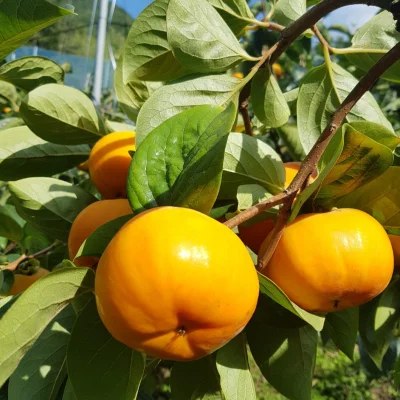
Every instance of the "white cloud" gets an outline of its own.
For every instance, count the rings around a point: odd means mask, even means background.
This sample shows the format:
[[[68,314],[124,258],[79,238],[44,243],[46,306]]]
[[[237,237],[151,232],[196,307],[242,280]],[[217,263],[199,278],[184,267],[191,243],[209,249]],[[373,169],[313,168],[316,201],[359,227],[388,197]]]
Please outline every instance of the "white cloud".
[[[363,5],[352,5],[350,6],[343,7],[333,12],[326,17],[324,22],[328,25],[339,24],[343,24],[349,27],[350,31],[353,33],[375,15],[380,8]]]

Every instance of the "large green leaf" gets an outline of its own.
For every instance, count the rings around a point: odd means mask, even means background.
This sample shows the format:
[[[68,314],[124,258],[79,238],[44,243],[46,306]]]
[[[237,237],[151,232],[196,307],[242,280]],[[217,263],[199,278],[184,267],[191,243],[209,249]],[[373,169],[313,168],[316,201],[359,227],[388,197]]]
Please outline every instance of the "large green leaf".
[[[350,61],[363,71],[367,71],[388,51],[400,41],[400,34],[396,29],[396,23],[391,12],[387,11],[383,11],[371,19],[360,28],[356,32],[352,39],[352,46],[343,52]],[[400,63],[399,61],[382,74],[381,78],[400,83]]]
[[[207,0],[219,13],[236,36],[241,36],[244,32],[245,28],[255,19],[248,5],[246,0]]]
[[[58,64],[51,60],[44,57],[35,57],[24,57],[8,63],[0,67],[0,79],[8,82],[24,90],[29,91],[44,84],[55,83],[63,83],[64,79],[64,71]]]
[[[209,356],[195,361],[175,363],[172,369],[171,378],[171,391],[174,400],[222,400],[220,385],[218,379],[218,374],[213,356]]]
[[[123,110],[131,120],[136,122],[137,117],[140,109],[145,102],[158,87],[162,86],[162,82],[148,82],[141,80],[131,80],[128,82],[124,83],[123,78],[123,57],[122,55],[118,61],[114,77],[114,86],[117,98],[120,105]]]
[[[289,328],[277,327],[271,326],[264,322],[253,318],[247,327],[247,334],[248,340],[252,354],[263,375],[273,387],[274,387],[283,395],[292,400],[310,400],[313,374],[316,356],[318,334],[311,326],[307,325],[299,327]]]
[[[400,167],[396,167],[392,166],[378,178],[340,199],[337,205],[339,207],[353,207],[366,212],[374,217],[386,228],[400,228]]]
[[[127,83],[140,80],[167,81],[174,79],[186,74],[187,70],[174,58],[172,51],[167,39],[167,26],[166,17],[169,0],[157,0],[144,9],[134,22],[131,28],[124,49],[123,58],[123,83]]]
[[[0,121],[0,131],[4,131],[4,130],[13,128],[26,125],[22,119],[14,117],[9,117],[11,118],[7,118]],[[2,81],[1,83],[0,81],[0,87],[1,85]]]
[[[358,82],[352,75],[337,64],[333,63],[326,64],[312,69],[303,80],[300,87],[297,105],[297,117],[300,139],[307,154],[330,121],[332,115]],[[349,122],[363,120],[375,122],[393,130],[389,122],[384,115],[373,96],[368,92],[360,99],[347,116],[346,120]]]
[[[329,336],[340,350],[348,356],[351,360],[353,359],[354,349],[357,341],[359,320],[359,311],[358,306],[354,308],[347,309],[333,313],[328,313],[325,321],[324,330]]]
[[[275,194],[282,192],[284,190],[285,174],[284,166],[279,156],[271,147],[261,140],[255,137],[251,137],[240,133],[230,133],[226,147],[225,152],[223,168],[224,171],[219,198],[236,198],[237,188],[242,185],[256,183],[266,188],[270,193]]]
[[[394,157],[392,151],[387,147],[373,140],[356,130],[351,126],[345,125],[344,147],[342,153],[334,166],[330,171],[323,181],[317,196],[320,202],[331,203],[335,201],[334,199],[345,195],[375,179],[383,173],[392,165]]]
[[[15,50],[24,44],[37,32],[54,23],[62,17],[73,14],[73,12],[56,6],[44,0],[33,0],[28,2],[24,2],[12,0],[1,0],[0,17],[0,61]]]
[[[63,395],[62,400],[78,400],[74,393],[72,385],[70,379],[68,379],[65,387]]]
[[[208,215],[217,197],[222,177],[223,156],[228,136],[236,116],[236,107],[232,102],[225,110],[221,107],[214,107],[206,105],[193,108],[171,118],[150,133],[138,148],[130,167],[127,184],[127,191],[129,202],[136,213],[156,206],[169,205],[192,208]]]
[[[218,372],[219,372],[222,391],[225,400],[256,400],[256,392],[252,376],[249,367],[245,334],[242,333],[233,339],[227,344],[225,346],[218,350],[216,358]]]
[[[47,141],[58,144],[87,144],[96,142],[99,138],[107,133],[107,129],[105,124],[96,110],[93,103],[85,94],[78,90],[68,86],[53,84],[48,84],[37,88],[28,94],[24,99],[20,108],[20,113],[25,122],[32,131],[38,136]]]
[[[74,186],[67,182],[51,178],[28,178],[10,183],[9,187],[12,194],[14,203],[19,214],[36,228],[52,237],[60,240],[67,241],[69,232],[73,222],[79,213],[83,209],[96,200],[96,198],[89,194],[81,188]]]
[[[307,7],[306,0],[277,0],[274,12],[273,17],[277,22],[284,25],[288,25],[292,23],[301,17],[306,11]]]
[[[0,236],[8,239],[15,242],[19,242],[23,236],[23,230],[21,220],[17,213],[16,215],[15,208],[11,205],[7,204],[5,205],[0,205]]]
[[[290,110],[288,105],[276,79],[272,73],[271,69],[269,67],[258,70],[252,81],[251,94],[253,110],[256,116],[264,126],[272,128],[276,128],[286,124],[290,116]]]
[[[248,55],[243,49],[237,40],[234,34],[214,8],[205,0],[170,0],[167,11],[168,41],[172,49],[175,58],[186,68],[193,71],[203,73],[214,73],[223,72],[245,60],[254,61],[258,59]]]
[[[267,296],[286,309],[292,313],[312,326],[315,330],[320,331],[323,329],[325,318],[322,316],[315,314],[309,312],[304,310],[290,300],[284,292],[271,280],[263,275],[259,273],[258,274],[260,285],[260,294]]]
[[[0,80],[0,105],[6,106],[13,105],[17,102],[19,97],[17,92],[15,86],[7,82],[3,81]]]
[[[286,124],[276,129],[279,135],[279,136],[283,142],[287,149],[291,157],[295,161],[303,161],[306,155],[300,140],[298,130],[296,124]]]
[[[146,364],[144,355],[125,346],[113,338],[103,324],[98,313],[95,298],[93,297],[79,315],[73,328],[67,351],[67,363],[68,375],[75,394],[78,399],[109,400],[135,400],[137,395]]]
[[[245,83],[244,81],[224,74],[218,75],[195,75],[181,79],[166,85],[157,90],[143,106],[139,114],[137,121],[137,133],[136,142],[138,146],[151,131],[169,118],[185,110],[195,106],[208,104],[218,106],[225,106],[232,101],[237,104],[240,92]]]
[[[30,400],[37,398],[52,400],[56,399],[57,394],[67,374],[65,362],[66,362],[66,352],[71,330],[76,318],[76,314],[71,306],[68,306],[54,319],[50,323],[23,358],[14,373],[11,375],[9,383],[9,395],[10,399]]]
[[[134,215],[127,215],[118,218],[114,220],[108,222],[100,227],[91,234],[84,242],[81,246],[75,257],[95,256],[100,257],[105,250],[109,243],[122,226],[131,219]]]
[[[7,312],[0,321],[0,347],[2,351],[0,355],[0,385],[1,387],[17,367],[25,353],[29,350],[37,338],[55,316],[59,314],[68,304],[73,299],[79,297],[93,290],[94,286],[94,274],[92,270],[84,268],[64,268],[49,274],[37,281],[22,294]]]
[[[6,130],[0,134],[0,179],[6,181],[12,181],[28,177],[41,176],[50,176],[60,173],[76,166],[84,161],[89,157],[90,147],[86,145],[72,146],[62,145],[58,145],[47,142],[37,136],[27,126],[23,126]]]

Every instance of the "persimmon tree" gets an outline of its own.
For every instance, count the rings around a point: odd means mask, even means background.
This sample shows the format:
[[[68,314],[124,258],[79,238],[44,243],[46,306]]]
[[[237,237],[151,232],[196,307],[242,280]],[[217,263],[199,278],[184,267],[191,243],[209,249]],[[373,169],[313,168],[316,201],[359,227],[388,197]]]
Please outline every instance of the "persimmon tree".
[[[370,91],[378,80],[400,83],[399,2],[386,0],[282,0],[267,2],[264,18],[254,15],[245,0],[155,0],[141,13],[132,25],[115,73],[115,90],[120,106],[132,125],[108,119],[86,94],[64,84],[64,70],[54,62],[42,57],[27,57],[0,64],[0,105],[7,106],[7,118],[0,122],[0,319],[0,389],[8,399],[102,399],[125,400],[150,398],[152,371],[163,361],[116,341],[102,322],[95,299],[96,264],[116,234],[135,216],[161,206],[190,208],[218,220],[236,233],[237,226],[249,227],[268,220],[274,221],[258,256],[250,251],[259,280],[258,305],[245,329],[211,354],[192,361],[171,361],[171,391],[173,400],[203,399],[250,400],[257,399],[247,357],[250,351],[266,380],[288,399],[310,400],[318,337],[330,338],[342,352],[352,359],[358,337],[378,369],[398,332],[400,317],[400,284],[396,269],[384,292],[361,305],[334,312],[311,312],[300,307],[264,273],[288,225],[299,215],[349,208],[360,210],[375,218],[391,237],[395,254],[400,228],[400,172],[394,154],[400,142],[397,125],[391,123]],[[118,131],[130,131],[136,142],[123,192],[133,212],[94,227],[73,257],[67,245],[72,225],[82,210],[104,198],[88,174],[87,162],[94,145],[105,136]],[[78,18],[71,7],[62,9],[43,0],[24,2],[0,0],[0,61],[27,42],[35,33],[62,18]],[[353,3],[380,7],[381,11],[356,32],[349,47],[339,49],[329,43],[317,23],[330,12]],[[307,72],[294,90],[283,90],[275,66],[285,54],[301,58],[293,48],[310,48],[311,37],[318,39],[324,62],[303,64]],[[286,185],[282,151],[269,145],[272,135],[278,135],[294,161],[302,162],[295,177]],[[264,50],[260,55],[240,39],[261,33],[266,36]],[[148,290],[148,302],[163,308],[162,295]],[[334,57],[343,57],[360,79],[334,61]],[[105,168],[99,175],[105,185],[116,177]],[[16,283],[22,276],[32,281],[15,294]],[[136,255],[127,251],[123,255],[134,268]],[[395,384],[400,385],[400,358],[395,367]],[[86,213],[92,218],[114,214],[107,211]],[[154,235],[169,235],[168,229],[154,229]],[[107,146],[101,151],[103,157],[110,155],[113,149]],[[110,298],[120,289],[110,283]],[[200,282],[188,279],[193,291]],[[246,72],[243,77],[232,76],[239,69]],[[94,265],[82,266],[88,258]]]

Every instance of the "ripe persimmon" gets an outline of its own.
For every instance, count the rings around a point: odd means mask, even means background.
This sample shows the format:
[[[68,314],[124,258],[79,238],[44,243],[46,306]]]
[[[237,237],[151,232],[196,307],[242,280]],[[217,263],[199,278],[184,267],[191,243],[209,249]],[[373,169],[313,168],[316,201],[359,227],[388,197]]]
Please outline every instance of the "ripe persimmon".
[[[278,79],[282,77],[284,72],[284,71],[282,67],[279,63],[273,63],[272,68],[275,75]]]
[[[126,198],[126,184],[128,172],[132,157],[129,152],[135,150],[135,132],[114,132],[103,137],[95,144],[90,153],[88,165],[91,178],[98,191],[105,199]]]
[[[238,225],[239,236],[242,240],[244,244],[250,248],[257,255],[264,240],[272,230],[274,226],[274,220],[266,220],[249,226],[243,225]],[[286,172],[285,189],[289,186],[292,181],[297,173],[301,165],[301,162],[288,162],[283,164]],[[314,181],[317,175],[315,171],[310,178],[310,183]]]
[[[39,267],[35,273],[31,275],[27,275],[17,274],[14,275],[14,281],[13,285],[8,294],[11,295],[16,295],[21,293],[27,289],[34,283],[41,278],[49,273],[49,271],[41,267]]]
[[[80,212],[73,223],[69,234],[68,243],[69,257],[73,261],[80,247],[89,236],[102,225],[119,217],[126,215],[133,214],[132,210],[127,199],[114,199],[112,200],[103,200],[92,203]],[[98,258],[94,257],[81,257],[74,261],[77,266],[93,266],[98,262]]]
[[[392,247],[394,255],[394,264],[396,269],[399,270],[400,268],[400,236],[396,235],[389,234],[388,236],[391,242]]]
[[[221,347],[242,331],[254,312],[258,298],[259,286],[257,274],[250,255],[237,235],[224,225],[204,214],[187,208],[171,207],[159,207],[141,213],[126,223],[109,243],[98,264],[95,283],[95,294],[100,317],[112,336],[129,347],[159,358],[171,360],[193,360],[203,357]]]
[[[329,212],[317,214],[306,214],[299,216],[283,230],[283,234],[269,263],[261,272],[275,282],[288,296],[292,301],[304,309],[313,312],[332,312],[360,305],[380,294],[388,285],[393,274],[394,262],[393,253],[390,241],[383,227],[373,217],[362,211],[354,209],[338,209]],[[264,252],[269,241],[268,237],[261,246],[260,255]]]

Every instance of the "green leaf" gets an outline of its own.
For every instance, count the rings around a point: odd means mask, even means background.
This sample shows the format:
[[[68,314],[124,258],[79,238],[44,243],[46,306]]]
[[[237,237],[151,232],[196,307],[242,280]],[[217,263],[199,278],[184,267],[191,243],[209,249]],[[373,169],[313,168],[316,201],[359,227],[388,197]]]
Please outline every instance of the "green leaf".
[[[7,204],[5,205],[0,205],[0,236],[5,237],[10,240],[14,242],[18,242],[22,239],[23,235],[23,231],[22,227],[23,225],[20,219],[16,214],[15,209],[12,205]]]
[[[278,154],[267,144],[258,138],[249,136],[239,133],[230,133],[226,147],[223,167],[224,173],[219,198],[236,198],[237,188],[242,185],[249,184],[259,184],[272,194],[276,194],[284,191],[285,175],[285,171],[284,166]]]
[[[2,351],[0,355],[0,385],[1,387],[18,366],[19,362],[51,320],[65,308],[71,300],[92,291],[94,287],[94,274],[92,270],[84,268],[65,268],[48,274],[37,281],[18,297],[16,301],[0,321],[0,347]]]
[[[325,178],[329,173],[335,165],[341,154],[343,149],[344,143],[344,131],[341,127],[336,133],[329,143],[321,158],[319,162],[318,168],[319,172],[317,179],[312,183],[296,197],[296,200],[292,208],[292,212],[289,221],[289,223],[293,221],[300,211],[301,208],[304,204],[318,189]]]
[[[6,81],[25,91],[30,91],[41,85],[52,83],[63,83],[64,79],[64,71],[58,64],[51,60],[44,57],[24,57],[13,61],[12,61],[0,67],[0,80]]]
[[[63,241],[67,241],[69,232],[73,222],[77,216],[83,209],[96,200],[96,198],[89,194],[81,188],[74,186],[67,182],[51,178],[26,178],[9,184],[9,188],[14,202],[19,215],[35,227],[49,236]]]
[[[393,339],[395,338],[394,331],[398,323],[400,315],[400,283],[398,278],[393,281],[383,293],[367,303],[360,306],[359,333],[367,351],[370,357],[378,368],[382,370],[382,361]]]
[[[135,400],[137,395],[146,364],[146,356],[127,347],[113,338],[103,324],[98,313],[95,298],[93,297],[79,315],[73,328],[67,351],[67,363],[68,375],[77,399],[109,400]]]
[[[156,206],[169,205],[192,208],[208,215],[217,197],[221,181],[222,173],[223,156],[228,135],[234,122],[236,114],[236,107],[232,102],[225,111],[222,107],[214,107],[206,105],[195,107],[171,118],[152,131],[140,145],[131,164],[128,176],[127,187],[128,198],[134,211],[139,212]]]
[[[66,351],[71,332],[76,316],[72,306],[68,306],[55,318],[49,324],[20,362],[17,368],[10,378],[9,385],[9,395],[11,399],[30,400],[37,398],[41,398],[51,400],[55,399],[67,373],[65,364],[66,360]]]
[[[393,163],[394,157],[392,151],[387,147],[373,140],[356,130],[351,126],[345,125],[344,147],[342,153],[334,166],[330,171],[323,181],[317,196],[320,202],[332,204],[336,198],[341,197],[374,180],[387,170]]]
[[[309,324],[317,331],[321,331],[324,325],[325,319],[323,316],[317,315],[304,310],[290,300],[284,292],[271,280],[258,272],[258,276],[260,284],[260,294],[267,296],[286,309]]]
[[[367,71],[378,62],[380,58],[400,41],[400,34],[396,29],[396,22],[393,18],[393,14],[388,11],[383,11],[372,18],[368,22],[358,29],[352,39],[352,46],[343,52],[350,61],[363,71]],[[397,62],[382,74],[381,78],[400,83],[400,62]]]
[[[381,223],[386,229],[395,228],[400,228],[400,167],[394,167],[392,166],[378,178],[342,198],[338,202],[337,207],[351,207],[359,209],[371,215]]]
[[[38,136],[44,140],[58,144],[88,144],[96,142],[102,136],[107,133],[107,128],[90,99],[80,91],[71,87],[54,84],[47,84],[35,89],[24,98],[20,108],[20,114],[29,128]]]
[[[4,131],[4,130],[22,126],[26,125],[22,119],[18,118],[10,117],[12,118],[7,118],[0,121],[0,131]],[[0,81],[0,87],[1,85],[2,81],[1,83]]]
[[[8,296],[9,293],[13,285],[15,280],[13,272],[9,270],[0,270],[0,298],[3,296]],[[9,307],[13,304],[8,304],[8,306],[4,310],[2,305],[0,305],[1,310],[0,311],[0,316],[7,311],[8,307]]]
[[[286,147],[288,152],[293,160],[298,161],[303,161],[306,155],[300,140],[298,130],[296,125],[292,124],[287,124],[277,128],[279,136],[283,142]]]
[[[297,101],[299,92],[299,88],[296,88],[288,92],[285,92],[283,95],[289,107],[291,115],[295,116],[297,113]]]
[[[0,299],[0,320],[5,314],[11,307],[20,296],[21,295],[16,295],[12,296],[8,296],[4,298]],[[11,271],[7,270],[6,271],[2,271],[3,273],[7,271],[10,272],[13,277],[14,277],[14,275]],[[3,284],[4,286],[4,281]]]
[[[203,73],[216,73],[226,71],[244,60],[253,61],[257,61],[258,59],[250,56],[245,52],[237,40],[234,34],[214,8],[205,0],[170,0],[167,11],[168,41],[172,49],[175,58],[186,68],[193,71]]]
[[[123,110],[132,121],[136,122],[139,111],[142,106],[145,102],[156,89],[162,86],[162,82],[148,82],[140,80],[131,80],[125,84],[123,80],[123,56],[120,55],[114,77],[114,85],[115,91],[119,104]],[[151,6],[157,4],[152,2]]]
[[[29,2],[21,2],[13,0],[2,0],[0,12],[0,61],[15,50],[24,44],[37,32],[54,23],[62,17],[73,14],[73,12],[63,8],[58,7],[44,0],[33,0]]]
[[[183,362],[176,362],[173,366],[171,376],[171,392],[174,400],[222,400],[220,385],[214,357],[211,355],[195,361]]]
[[[359,311],[358,306],[354,308],[347,309],[333,313],[328,313],[325,321],[324,330],[333,341],[338,348],[352,360],[354,355],[354,349],[357,341],[359,320]]]
[[[185,110],[195,106],[208,104],[218,106],[226,106],[232,101],[237,105],[240,92],[245,83],[244,81],[224,74],[219,75],[194,75],[187,79],[181,79],[166,85],[157,90],[143,106],[139,114],[137,121],[137,133],[136,142],[138,146],[153,129],[169,118]]]
[[[242,333],[233,339],[218,351],[216,357],[217,367],[220,377],[221,387],[225,400],[256,400],[256,392],[252,376],[249,367],[245,335]]]
[[[315,363],[317,347],[318,334],[311,326],[307,325],[296,328],[283,328],[270,326],[264,322],[259,321],[252,319],[247,327],[247,333],[248,341],[253,356],[262,373],[269,383],[283,395],[292,400],[311,400],[311,395],[312,379]]]
[[[132,125],[125,123],[118,122],[114,121],[106,120],[106,124],[110,132],[136,132],[136,128]]]
[[[123,54],[123,83],[129,83],[132,81],[167,81],[175,79],[188,73],[186,69],[174,58],[172,51],[167,39],[167,11],[169,0],[157,0],[143,10],[133,24],[128,35]]]
[[[72,385],[70,379],[68,379],[65,387],[63,395],[62,400],[78,400],[74,393]]]
[[[253,109],[256,116],[266,127],[276,128],[286,124],[290,116],[290,110],[277,81],[269,67],[259,69],[252,80],[251,94]]]
[[[312,69],[303,80],[299,92],[297,107],[298,128],[301,141],[307,154],[330,121],[332,115],[344,100],[357,83],[357,81],[351,74],[335,63],[330,63]],[[347,122],[365,120],[378,123],[391,130],[391,125],[382,112],[379,106],[371,93],[367,92],[357,103],[346,117]]]
[[[114,220],[110,221],[103,225],[92,233],[84,242],[81,246],[76,255],[75,258],[90,256],[96,256],[100,257],[103,253],[109,243],[122,226],[131,219],[134,215],[127,215],[118,218]]]
[[[0,80],[0,105],[5,106],[12,106],[18,101],[19,97],[19,96],[14,85],[11,84]]]
[[[307,5],[305,0],[278,0],[275,9],[273,16],[274,20],[283,25],[289,25],[301,17],[306,11]]]
[[[244,0],[207,0],[217,11],[237,37],[242,36],[244,32],[246,27],[255,19],[246,1]]]
[[[16,180],[29,177],[40,176],[51,176],[65,171],[72,168],[86,160],[89,156],[90,151],[90,147],[86,145],[73,146],[59,145],[49,143],[38,137],[26,126],[6,130],[0,134],[0,179],[6,181]]]

